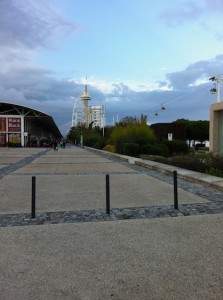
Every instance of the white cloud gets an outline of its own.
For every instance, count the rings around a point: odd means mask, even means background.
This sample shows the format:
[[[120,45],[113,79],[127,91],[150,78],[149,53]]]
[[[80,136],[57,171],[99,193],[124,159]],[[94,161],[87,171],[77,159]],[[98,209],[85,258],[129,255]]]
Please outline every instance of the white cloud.
[[[87,78],[87,80],[83,77],[75,81],[76,83],[84,85],[87,82],[87,84],[94,88],[98,90],[102,93],[106,95],[114,94],[122,96],[126,91],[141,92],[148,92],[162,90],[162,91],[167,90],[172,90],[168,82],[150,82],[146,83],[138,82],[130,80],[116,81],[110,81],[99,79],[97,79],[91,76]]]
[[[148,115],[150,122],[167,122],[179,118],[185,118],[192,119],[201,118],[200,115],[209,116],[209,104],[214,101],[209,92],[213,84],[208,79],[212,76],[219,74],[223,67],[223,54],[211,60],[196,62],[180,72],[167,74],[168,81],[163,81],[141,85],[132,81],[118,82],[108,82],[92,76],[88,77],[88,86],[89,92],[92,98],[91,105],[102,104],[106,105],[106,116],[107,122],[111,124],[113,116],[118,114],[120,119],[126,116],[138,116],[142,113]],[[53,73],[41,68],[30,67],[6,72],[0,72],[0,89],[1,101],[5,101],[14,102],[41,110],[53,116],[58,124],[63,124],[69,122],[71,118],[74,102],[73,97],[77,97],[83,90],[87,78],[81,78],[75,81],[56,78]],[[159,111],[162,104],[166,107],[166,112],[159,113],[158,117],[154,117],[154,114]],[[202,100],[202,111],[200,104]]]
[[[49,41],[58,36],[62,33],[76,30],[76,26],[73,24],[65,21],[42,0],[9,0],[5,1],[0,1],[0,40],[5,42],[1,44],[1,47],[6,47],[27,48],[32,49],[44,46],[45,47],[50,45]]]
[[[116,103],[114,102],[119,102],[122,100],[118,97],[112,96],[110,97],[106,97],[105,102],[108,102],[106,103],[111,102],[112,104],[112,102]]]
[[[38,66],[38,52],[39,48],[52,48],[56,39],[58,43],[58,38],[68,33],[77,31],[77,26],[74,24],[63,20],[61,16],[47,5],[45,1],[41,0],[2,0],[0,3],[0,54],[1,72],[13,72],[23,68],[23,69],[32,67],[37,68]]]
[[[73,97],[78,96],[86,82],[86,78],[67,80],[56,77],[54,73],[47,69],[41,67],[38,61],[38,51],[40,47],[50,47],[56,37],[65,32],[78,30],[75,25],[65,21],[42,0],[0,0],[0,61],[1,65],[0,74],[0,101],[8,101],[36,108],[53,116],[59,124],[70,122],[73,106]],[[223,67],[223,54],[211,60],[199,61],[190,65],[184,70],[177,72],[170,72],[166,75],[166,79],[162,81],[147,82],[146,80],[139,81],[126,79],[108,80],[91,75],[87,80],[93,104],[106,104],[107,120],[118,114],[120,118],[129,115],[138,115],[142,113],[154,116],[155,111],[160,110],[162,102],[167,109],[164,114],[160,114],[156,121],[170,121],[179,117],[196,117],[201,111],[200,104],[202,100],[202,113],[208,114],[210,97],[207,78],[222,73]],[[189,1],[185,1],[185,10],[181,11],[182,6],[176,6],[166,17],[175,18],[175,22],[180,22],[180,18],[184,20],[192,20],[192,16],[199,17],[199,13],[195,4],[189,10]],[[204,89],[199,88],[203,85]]]
[[[105,94],[110,94],[115,92],[116,91],[117,93],[117,89],[116,84],[118,83],[115,83],[100,79],[96,79],[95,77],[91,76],[89,77],[87,77],[87,80],[83,77],[77,80],[74,80],[76,83],[84,85],[87,83],[89,85]]]
[[[199,78],[195,80],[196,81],[190,84],[189,83],[189,87],[195,87],[199,86],[203,84],[205,84],[209,82],[209,80],[210,79],[206,78],[202,77],[204,78]]]

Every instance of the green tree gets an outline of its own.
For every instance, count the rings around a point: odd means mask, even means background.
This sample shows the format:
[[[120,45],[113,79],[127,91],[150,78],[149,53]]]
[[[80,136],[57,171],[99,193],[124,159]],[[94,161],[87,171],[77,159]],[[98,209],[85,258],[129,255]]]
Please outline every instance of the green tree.
[[[87,146],[94,148],[101,149],[103,148],[103,139],[101,133],[94,129],[85,129],[82,133],[83,137],[84,145]]]
[[[74,143],[78,145],[81,141],[81,136],[83,137],[83,141],[85,146],[87,146],[95,148],[99,148],[99,149],[103,148],[103,139],[102,134],[99,130],[98,128],[86,128],[83,126],[79,126],[75,127],[72,127],[69,132],[67,136],[67,139],[71,140]]]
[[[132,124],[140,124],[147,125],[147,116],[142,114],[141,114],[140,118],[137,117],[127,116],[121,119],[119,123],[120,125],[125,126]]]
[[[178,123],[182,123],[186,125],[186,137],[189,142],[190,147],[192,142],[194,145],[195,143],[195,141],[200,141],[198,142],[202,143],[205,141],[209,140],[209,121],[205,120],[192,121],[184,119],[179,119],[174,122]]]
[[[139,153],[140,153],[140,151],[141,147],[149,143],[154,140],[154,136],[153,132],[149,126],[141,123],[142,122],[132,122],[132,120],[129,121],[131,122],[122,122],[116,125],[112,131],[110,138],[112,143],[115,147],[116,152],[124,154],[126,154],[124,149],[128,149],[129,152],[130,150],[129,149],[134,149],[134,156],[137,148]]]
[[[200,120],[198,121],[193,121],[192,126],[191,124],[192,130],[191,128],[194,142],[195,141],[200,141],[198,142],[202,143],[208,140],[209,140],[209,121],[206,121]]]

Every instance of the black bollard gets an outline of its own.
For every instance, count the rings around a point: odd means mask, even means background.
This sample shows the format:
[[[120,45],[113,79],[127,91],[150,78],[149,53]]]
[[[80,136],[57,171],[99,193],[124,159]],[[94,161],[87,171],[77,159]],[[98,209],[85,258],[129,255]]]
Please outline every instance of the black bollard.
[[[178,197],[177,182],[177,171],[175,171],[177,170],[173,171],[174,187],[174,209],[178,209]]]
[[[109,176],[110,175],[106,174],[106,213],[109,214],[110,214],[110,187]]]
[[[36,177],[34,176],[32,176],[32,197],[31,212],[31,218],[35,218],[36,201]]]

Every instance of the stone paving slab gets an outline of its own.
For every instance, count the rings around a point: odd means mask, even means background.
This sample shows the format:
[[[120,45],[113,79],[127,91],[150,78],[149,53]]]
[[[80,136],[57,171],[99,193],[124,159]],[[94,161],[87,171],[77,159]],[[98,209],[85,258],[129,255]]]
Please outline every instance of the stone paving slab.
[[[12,165],[24,159],[25,158],[30,157],[35,154],[37,154],[43,151],[45,149],[41,148],[7,148],[0,148],[0,165]]]
[[[98,163],[90,163],[86,161],[87,162],[81,163],[67,163],[63,164],[63,163],[48,164],[44,164],[40,163],[40,164],[34,162],[15,171],[16,174],[23,174],[21,173],[29,174],[27,173],[34,174],[47,174],[51,173],[53,174],[58,173],[56,174],[63,173],[80,173],[85,174],[83,173],[108,172],[106,173],[113,172],[117,172],[122,173],[124,172],[129,173],[133,173],[132,169],[121,165],[117,163],[106,162],[105,164],[104,162]]]
[[[29,153],[25,154],[27,153],[22,154],[24,153],[18,154],[15,153],[11,154],[6,153],[4,154],[0,149],[0,164],[6,165],[10,164],[14,164],[20,161],[26,157],[31,157],[33,154],[37,154],[35,153]]]
[[[36,175],[36,207],[37,211],[51,211],[91,209],[95,209],[104,208],[106,204],[106,186],[105,175],[91,175]],[[174,198],[173,187],[169,184],[144,174],[110,174],[110,197],[111,207],[129,207],[159,205],[170,205],[174,203]],[[32,176],[7,175],[0,182],[0,213],[30,212],[31,202],[31,188]],[[181,189],[179,189],[178,194],[179,203],[203,203],[208,202],[208,200]]]
[[[100,157],[100,155],[97,155],[99,154],[88,150],[88,148],[84,148],[73,146],[71,148],[61,149],[61,148],[57,151],[53,151],[52,149],[48,149],[51,150],[45,155],[48,156],[61,156],[59,157],[66,156],[70,156],[68,155],[79,157]]]
[[[180,300],[191,299],[201,300],[222,299],[223,291],[223,243],[223,220],[222,215],[212,215],[210,216],[203,216],[179,218],[166,218],[146,220],[130,220],[111,222],[99,222],[53,225],[0,228],[0,247],[1,259],[0,263],[1,275],[1,299],[14,299],[18,300],[31,299],[41,300],[46,299],[52,300],[63,299],[79,299],[83,300],[94,299],[100,300],[109,299],[135,300],[162,299],[169,300],[176,299]]]
[[[94,157],[70,156],[64,156],[58,157],[47,155],[43,157],[41,157],[33,161],[32,164],[55,164],[59,163],[64,164],[68,163],[72,164],[75,163],[75,164],[87,162],[88,163],[106,163],[111,162],[110,160],[102,157]]]

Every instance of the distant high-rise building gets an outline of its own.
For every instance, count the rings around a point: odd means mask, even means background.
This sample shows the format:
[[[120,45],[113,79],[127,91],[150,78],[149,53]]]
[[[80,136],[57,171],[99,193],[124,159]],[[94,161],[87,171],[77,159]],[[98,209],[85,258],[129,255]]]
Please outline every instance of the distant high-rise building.
[[[95,127],[104,128],[105,124],[105,115],[104,106],[97,105],[95,106],[91,106],[90,109],[90,113],[92,125],[93,129]]]

